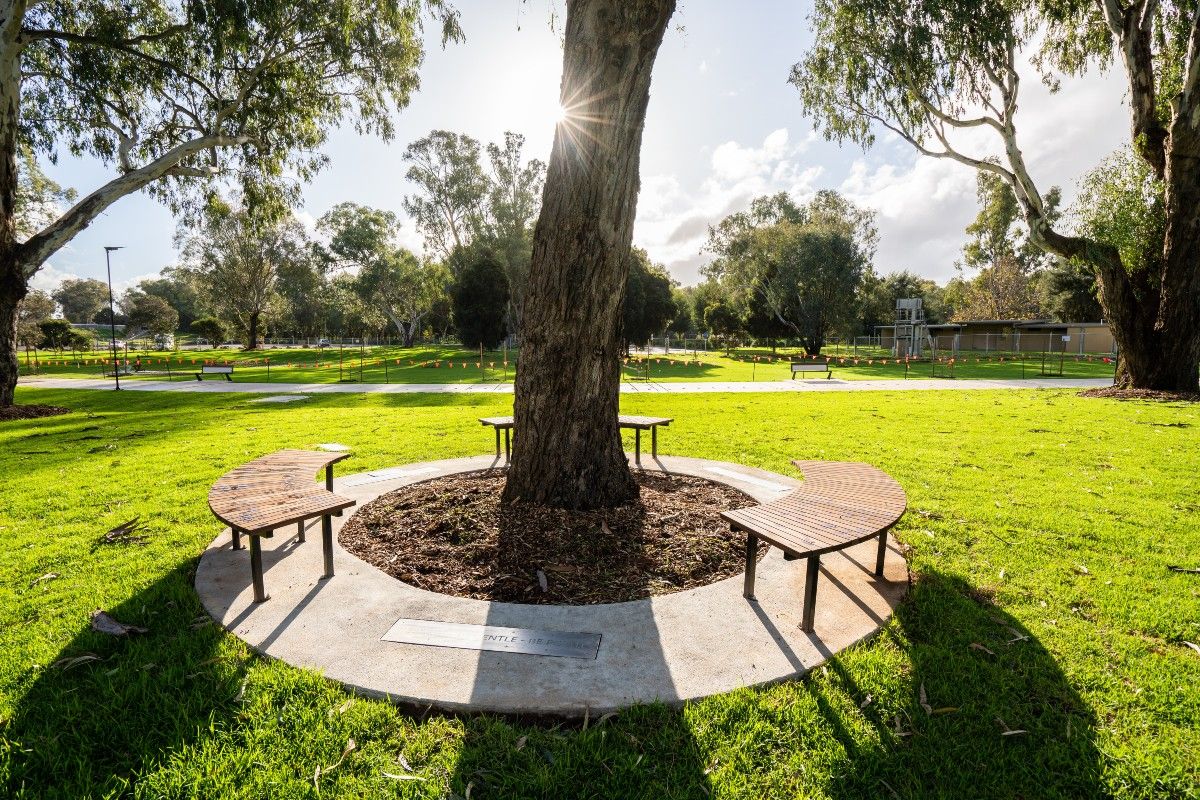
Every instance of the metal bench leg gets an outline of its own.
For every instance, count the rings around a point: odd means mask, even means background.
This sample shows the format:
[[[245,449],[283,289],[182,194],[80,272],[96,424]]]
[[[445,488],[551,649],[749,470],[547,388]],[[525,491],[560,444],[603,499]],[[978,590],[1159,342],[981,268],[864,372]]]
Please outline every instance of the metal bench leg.
[[[231,537],[232,543],[231,550],[238,550],[243,549],[240,540],[240,533],[239,529],[231,527]]]
[[[752,533],[747,535],[745,572],[743,593],[744,597],[751,600],[755,599],[754,589],[757,560],[757,553],[758,537]]]
[[[333,492],[333,465],[331,464],[326,466],[325,473],[325,482],[327,491]],[[342,510],[332,512],[337,516],[342,516]]]
[[[640,458],[640,438],[641,428],[635,428],[635,465],[640,468],[641,467]]]
[[[254,603],[261,603],[267,600],[268,596],[265,592],[262,563],[260,536],[251,535],[249,545],[254,599]]]
[[[322,516],[322,540],[324,564],[324,578],[331,578],[334,576],[333,553],[332,518],[329,514]]]
[[[815,606],[820,563],[820,556],[809,556],[807,564],[802,623],[800,628],[806,632],[814,632]]]
[[[297,534],[297,538],[299,543],[305,543],[305,524],[303,520],[298,522]]]
[[[882,577],[884,573],[885,558],[887,547],[887,540],[888,532],[885,530],[880,534],[879,539],[877,557],[877,562],[875,572],[875,577]]]
[[[657,425],[651,426],[652,450],[652,458],[657,459]]]
[[[511,429],[505,427],[504,434],[504,442],[505,462],[509,463],[511,459]]]
[[[495,440],[496,438],[495,446],[496,456],[497,460],[501,457],[501,432],[499,427],[495,427]]]

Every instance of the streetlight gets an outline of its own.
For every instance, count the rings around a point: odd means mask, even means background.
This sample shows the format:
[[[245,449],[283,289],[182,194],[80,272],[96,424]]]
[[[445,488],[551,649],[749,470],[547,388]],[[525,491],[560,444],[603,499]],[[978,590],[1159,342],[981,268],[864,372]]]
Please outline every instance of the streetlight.
[[[119,374],[119,367],[115,336],[115,314],[112,285],[111,272],[111,252],[124,248],[121,246],[105,246],[106,264],[108,281],[110,316],[110,330],[114,369],[115,390],[120,391]]]

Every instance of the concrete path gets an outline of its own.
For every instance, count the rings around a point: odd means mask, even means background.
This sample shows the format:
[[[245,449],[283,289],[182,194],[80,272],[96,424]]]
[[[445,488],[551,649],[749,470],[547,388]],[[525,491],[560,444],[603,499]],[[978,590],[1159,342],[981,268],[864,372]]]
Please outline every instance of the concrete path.
[[[721,393],[867,391],[912,391],[931,390],[948,391],[1014,389],[1080,389],[1112,386],[1111,379],[1041,379],[1000,380],[966,379],[855,380],[821,379],[747,382],[625,382],[620,387],[624,394],[659,393]],[[362,393],[513,394],[512,383],[476,384],[421,384],[307,383],[127,380],[122,383],[122,390],[147,391],[282,394],[290,393],[313,394]],[[20,386],[34,388],[111,390],[113,386],[111,379],[29,378],[20,380]]]
[[[357,691],[424,708],[583,716],[657,700],[674,704],[748,686],[797,677],[880,629],[908,588],[907,567],[896,543],[890,537],[883,578],[873,576],[877,543],[874,539],[821,558],[814,634],[799,630],[806,561],[786,561],[775,547],[758,564],[755,602],[743,599],[741,575],[691,590],[629,602],[583,606],[533,605],[472,600],[423,590],[395,579],[352,555],[336,544],[336,534],[354,512],[335,518],[334,577],[323,581],[319,523],[310,523],[306,543],[299,543],[293,525],[262,541],[267,602],[253,604],[247,551],[232,551],[227,529],[204,552],[196,573],[196,588],[208,613],[259,652],[295,665],[317,669]],[[399,618],[602,635],[595,660],[399,643],[381,640]],[[491,455],[407,465],[337,478],[333,490],[362,504],[401,486],[447,474],[497,466]],[[703,477],[732,485],[762,502],[772,500],[799,485],[794,478],[741,465],[679,457],[660,457],[652,469]]]

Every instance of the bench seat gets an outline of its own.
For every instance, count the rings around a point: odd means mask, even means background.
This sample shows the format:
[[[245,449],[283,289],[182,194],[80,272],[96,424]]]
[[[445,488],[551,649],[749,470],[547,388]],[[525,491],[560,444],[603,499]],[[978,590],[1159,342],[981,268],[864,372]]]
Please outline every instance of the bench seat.
[[[233,550],[241,549],[241,535],[249,536],[251,568],[255,603],[267,600],[264,586],[259,537],[272,537],[275,529],[296,523],[299,542],[305,541],[304,522],[310,519],[321,518],[325,573],[323,577],[333,577],[331,517],[354,505],[356,501],[334,494],[332,490],[332,466],[351,454],[296,450],[282,450],[247,463],[225,474],[211,488],[208,497],[209,507],[215,516],[230,527]],[[324,487],[313,481],[314,475],[322,469],[326,470]]]
[[[814,624],[816,591],[821,555],[846,548],[874,537],[880,538],[875,575],[882,577],[888,530],[903,516],[907,501],[902,487],[884,472],[868,464],[851,462],[792,461],[805,478],[800,487],[775,501],[721,513],[733,530],[747,533],[744,596],[753,600],[758,539],[779,547],[789,559],[808,558],[802,624],[802,629],[811,632]]]

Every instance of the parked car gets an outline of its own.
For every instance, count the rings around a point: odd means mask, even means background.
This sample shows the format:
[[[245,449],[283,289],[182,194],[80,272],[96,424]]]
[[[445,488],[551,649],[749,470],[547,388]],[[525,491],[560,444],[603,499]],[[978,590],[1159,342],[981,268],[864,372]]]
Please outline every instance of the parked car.
[[[316,347],[320,348],[331,347],[332,345],[329,339],[325,338],[322,338],[318,340]]]

